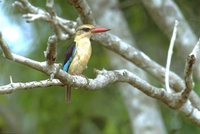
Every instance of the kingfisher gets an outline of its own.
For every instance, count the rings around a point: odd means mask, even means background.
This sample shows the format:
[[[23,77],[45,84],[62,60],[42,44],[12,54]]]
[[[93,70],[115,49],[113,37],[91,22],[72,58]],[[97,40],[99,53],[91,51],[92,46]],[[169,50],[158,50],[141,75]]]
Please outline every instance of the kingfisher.
[[[90,39],[93,34],[109,31],[111,29],[109,29],[102,27],[96,27],[92,25],[88,24],[84,24],[84,25],[79,26],[76,30],[74,41],[74,43],[68,47],[66,52],[65,59],[63,66],[63,70],[67,72],[72,75],[81,75],[82,73],[87,67],[88,62],[91,56],[92,50]],[[67,102],[69,103],[71,100],[71,87],[70,85],[66,85],[66,92],[65,97]]]

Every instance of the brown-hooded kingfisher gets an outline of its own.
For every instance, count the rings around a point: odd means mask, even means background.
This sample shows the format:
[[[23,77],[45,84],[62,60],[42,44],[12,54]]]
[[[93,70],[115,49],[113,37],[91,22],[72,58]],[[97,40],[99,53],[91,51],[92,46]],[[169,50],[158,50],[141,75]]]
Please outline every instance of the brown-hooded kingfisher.
[[[63,70],[67,72],[72,75],[80,75],[86,68],[92,52],[91,44],[90,39],[93,34],[98,33],[105,32],[111,29],[109,29],[101,27],[96,27],[92,25],[88,24],[86,24],[78,27],[76,30],[74,41],[74,43],[68,47],[66,54],[66,57],[63,66]],[[68,85],[66,87],[66,97],[65,97],[68,103],[69,102],[71,101],[71,87],[72,86]]]

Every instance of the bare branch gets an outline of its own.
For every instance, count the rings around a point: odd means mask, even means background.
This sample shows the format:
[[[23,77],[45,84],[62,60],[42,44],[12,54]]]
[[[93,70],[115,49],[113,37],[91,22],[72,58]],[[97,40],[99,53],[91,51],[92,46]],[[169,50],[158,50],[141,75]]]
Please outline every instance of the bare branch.
[[[32,5],[27,1],[29,0],[18,0],[20,1],[15,1],[13,4],[14,7],[19,8],[20,8],[20,10],[26,13],[28,13],[23,15],[23,17],[28,21],[26,22],[31,22],[37,20],[42,20],[47,22],[51,24],[54,28],[54,30],[59,39],[64,40],[68,38],[70,36],[68,35],[73,35],[75,31],[74,27],[76,27],[76,22],[64,19],[57,16],[55,12],[51,6],[53,6],[51,1],[50,1],[51,3],[47,3],[48,9],[49,12],[46,11]]]
[[[179,108],[184,105],[185,105],[187,101],[190,94],[193,88],[193,78],[192,74],[193,70],[193,67],[197,58],[197,56],[200,51],[200,42],[198,41],[190,55],[188,57],[186,61],[185,68],[185,72],[184,72],[185,77],[184,81],[185,79],[185,89],[178,93],[179,94],[177,99],[176,102],[175,101],[177,107]]]
[[[7,85],[1,86],[0,87],[0,94],[9,94],[17,90],[26,90],[38,88],[43,87],[57,86],[61,86],[63,85],[58,79],[55,79],[51,80],[47,80],[39,81],[35,81],[23,83],[22,82],[18,83],[13,83],[13,82]]]
[[[171,60],[173,52],[173,50],[176,38],[177,30],[178,22],[176,19],[175,23],[174,28],[172,35],[171,42],[170,40],[170,45],[168,51],[167,60],[166,67],[165,80],[165,84],[166,90],[170,93],[173,91],[170,89],[169,80],[169,76],[170,68]]]
[[[11,53],[7,45],[8,44],[4,44],[6,43],[4,42],[2,37],[2,33],[0,31],[0,46],[2,49],[5,57],[8,59],[12,60],[13,58]]]
[[[55,11],[53,7],[54,5],[54,0],[47,0],[46,5],[48,10],[47,11],[51,17],[52,22],[51,20],[54,30],[54,31],[58,39],[63,40],[67,39],[69,36],[63,33],[63,32],[59,25],[60,21],[59,23],[58,20],[56,18],[57,16]]]
[[[48,40],[47,47],[46,51],[44,52],[47,62],[48,65],[53,65],[55,63],[57,55],[57,40],[55,36],[50,36]]]
[[[86,24],[95,24],[95,22],[94,18],[92,14],[92,12],[86,1],[87,0],[68,0],[71,2],[78,12],[83,23]]]
[[[185,77],[185,84],[186,88],[185,89],[182,93],[183,98],[186,99],[187,99],[189,95],[193,88],[193,86],[194,84],[192,75],[193,71],[193,67],[196,60],[198,58],[197,55],[199,55],[200,49],[200,39],[195,46],[193,50],[187,58],[185,68],[185,73],[184,71]]]

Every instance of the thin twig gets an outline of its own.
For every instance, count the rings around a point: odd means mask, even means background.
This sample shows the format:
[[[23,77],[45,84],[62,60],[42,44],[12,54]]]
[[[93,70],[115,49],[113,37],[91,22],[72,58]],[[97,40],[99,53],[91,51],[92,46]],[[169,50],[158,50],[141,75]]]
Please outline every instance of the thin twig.
[[[51,0],[48,0],[46,4],[48,8],[48,11],[46,11],[37,7],[34,6],[26,0],[18,0],[20,1],[15,1],[13,4],[13,6],[20,9],[20,10],[28,14],[24,14],[23,16],[26,20],[28,22],[32,22],[37,20],[41,20],[45,21],[49,23],[53,26],[55,32],[58,37],[58,39],[63,40],[65,40],[75,33],[75,28],[77,24],[76,22],[69,20],[68,20],[58,17],[53,9],[53,4],[55,3]]]
[[[175,103],[177,108],[179,108],[187,103],[190,94],[193,88],[193,84],[194,85],[192,73],[193,73],[193,67],[197,58],[198,58],[197,55],[199,55],[200,49],[200,41],[198,41],[194,48],[187,58],[186,61],[184,75],[186,76],[184,77],[185,83],[185,89],[181,91],[178,93],[177,94],[176,98],[173,98],[177,101]]]
[[[173,91],[170,89],[169,78],[170,67],[172,55],[173,54],[173,50],[176,38],[177,32],[178,21],[176,19],[175,22],[173,33],[172,36],[170,43],[170,45],[168,51],[167,60],[166,67],[165,80],[165,84],[166,90],[170,93]]]
[[[189,95],[193,88],[194,83],[193,80],[193,67],[195,63],[195,62],[197,59],[200,52],[200,38],[199,40],[192,51],[187,58],[185,68],[184,75],[186,76],[184,77],[185,83],[186,88],[185,89],[182,93],[182,98],[186,99],[182,101],[186,101]]]
[[[11,74],[9,78],[10,79],[10,83],[13,83],[13,80]]]
[[[57,38],[54,36],[50,36],[48,40],[47,47],[46,51],[44,52],[47,62],[48,65],[53,65],[55,63],[57,55]]]
[[[0,86],[0,94],[9,94],[15,91],[20,90],[25,90],[39,88],[43,87],[58,86],[62,86],[63,84],[57,79],[52,79],[54,80],[49,80],[35,81],[22,83],[22,82],[17,83],[11,82],[10,84],[2,86]]]

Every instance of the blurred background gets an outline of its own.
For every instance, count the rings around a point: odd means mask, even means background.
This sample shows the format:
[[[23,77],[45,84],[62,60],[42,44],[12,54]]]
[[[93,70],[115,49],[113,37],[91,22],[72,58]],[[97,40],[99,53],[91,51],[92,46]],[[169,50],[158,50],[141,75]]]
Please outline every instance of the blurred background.
[[[0,95],[0,133],[39,134],[49,133],[50,134],[111,134],[130,134],[134,132],[126,106],[124,102],[124,98],[118,88],[120,84],[115,84],[109,86],[104,89],[96,91],[78,90],[74,89],[72,95],[72,104],[66,104],[64,97],[64,91],[62,87],[56,87],[42,88],[24,91],[17,91],[8,95]],[[39,61],[44,61],[45,59],[43,52],[46,48],[48,37],[53,34],[53,30],[51,26],[41,21],[36,21],[33,23],[26,23],[19,11],[13,8],[12,4],[14,0],[0,2],[0,31],[2,31],[4,38],[13,52]],[[165,66],[167,51],[169,43],[169,39],[166,35],[156,24],[140,0],[115,0],[117,3],[117,8],[121,10],[126,20],[132,36],[135,40],[137,47],[158,63]],[[14,82],[25,82],[37,80],[43,80],[48,78],[48,76],[27,67],[7,60],[0,56],[0,85],[4,85],[9,83],[9,76],[12,76]],[[167,133],[172,134],[195,134],[200,133],[200,129],[183,116],[157,101],[160,114]],[[110,63],[108,52],[110,51],[93,41],[93,53],[87,69],[83,74],[90,78],[95,78],[94,69],[102,69],[104,68],[108,70],[115,69]],[[200,15],[199,7],[200,1],[174,0],[185,17],[196,36],[199,37]],[[56,11],[58,15],[64,18],[72,20],[76,20],[78,16],[77,12],[69,2],[65,0],[57,0],[55,6]],[[176,72],[183,77],[183,72],[184,60],[180,61],[176,53],[177,47],[174,51],[174,56],[171,69]],[[62,63],[64,59],[65,50],[72,40],[59,42],[58,47],[58,53],[57,62]],[[41,8],[45,9],[46,1],[39,1],[29,0],[32,4]],[[157,87],[162,85],[150,76],[147,77]],[[195,89],[199,89],[198,79]],[[0,49],[0,55],[2,55],[2,51]],[[100,11],[93,11],[98,13]]]

